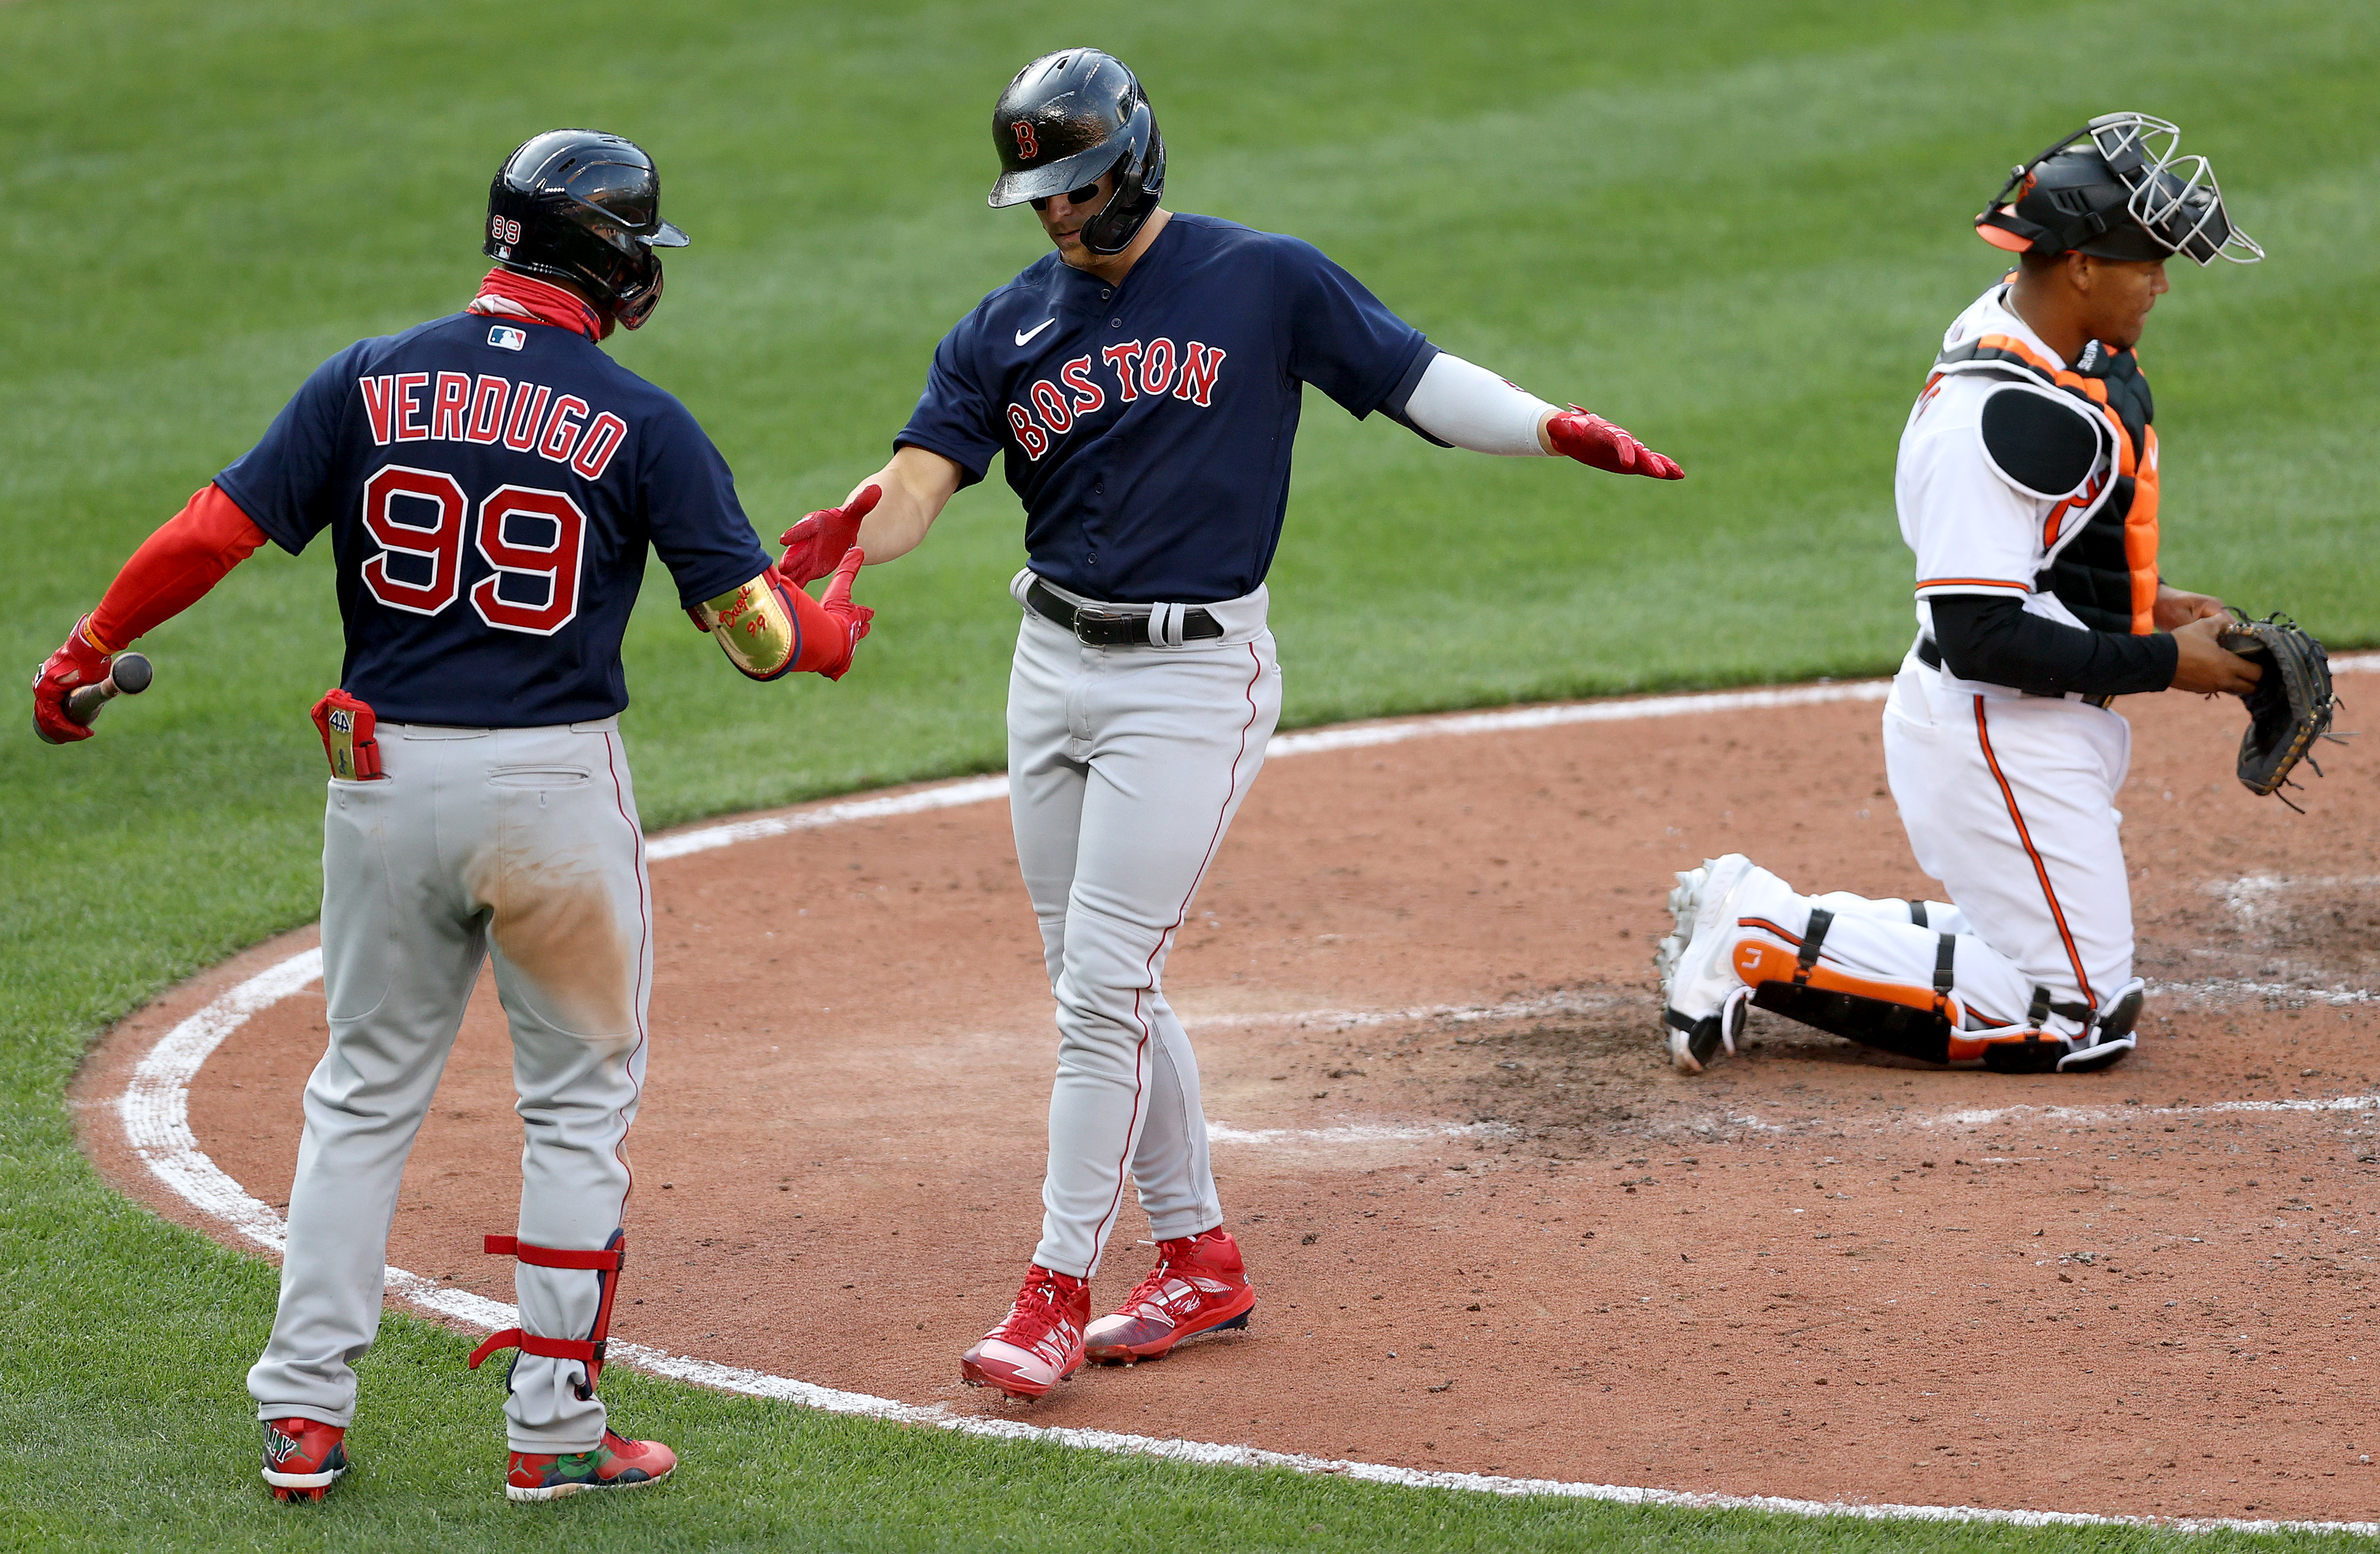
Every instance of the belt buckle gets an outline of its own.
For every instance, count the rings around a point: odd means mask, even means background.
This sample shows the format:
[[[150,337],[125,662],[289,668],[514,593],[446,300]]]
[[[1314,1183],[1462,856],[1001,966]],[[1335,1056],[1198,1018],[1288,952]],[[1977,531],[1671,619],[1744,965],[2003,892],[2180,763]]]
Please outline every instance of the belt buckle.
[[[1128,613],[1094,606],[1076,606],[1074,610],[1073,630],[1079,640],[1089,645],[1098,645],[1087,632],[1089,628],[1125,624],[1142,618]]]

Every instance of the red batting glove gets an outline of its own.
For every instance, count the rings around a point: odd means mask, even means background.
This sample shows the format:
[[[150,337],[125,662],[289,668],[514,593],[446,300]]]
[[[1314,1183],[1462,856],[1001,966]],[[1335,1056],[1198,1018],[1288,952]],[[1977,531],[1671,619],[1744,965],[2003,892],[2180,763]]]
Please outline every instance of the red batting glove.
[[[845,637],[839,649],[829,649],[822,663],[807,662],[812,655],[807,646],[799,668],[811,669],[831,680],[839,680],[850,668],[857,642],[868,634],[874,610],[853,604],[850,596],[854,579],[865,560],[864,550],[855,546],[848,548],[832,573],[832,581],[817,602],[819,609],[841,626]],[[873,506],[873,497],[867,497],[867,505]]]
[[[64,644],[44,662],[32,681],[36,730],[45,741],[56,745],[92,738],[93,728],[72,722],[65,714],[67,695],[79,687],[96,684],[108,678],[112,657],[88,637],[89,615],[79,619]]]
[[[856,543],[862,519],[875,508],[881,496],[881,488],[872,483],[860,489],[842,507],[810,512],[782,534],[780,543],[788,546],[777,568],[798,588],[836,570],[839,561]]]
[[[1556,452],[1608,472],[1638,474],[1663,480],[1683,479],[1683,470],[1673,460],[1647,447],[1623,429],[1573,404],[1568,412],[1556,415],[1547,423],[1547,434]]]

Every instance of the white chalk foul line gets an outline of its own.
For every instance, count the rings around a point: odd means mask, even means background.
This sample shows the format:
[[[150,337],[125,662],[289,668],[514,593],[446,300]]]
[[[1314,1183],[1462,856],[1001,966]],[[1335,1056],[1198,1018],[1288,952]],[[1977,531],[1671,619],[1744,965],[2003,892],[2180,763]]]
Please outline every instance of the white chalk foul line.
[[[1700,693],[1624,701],[1559,704],[1481,713],[1346,726],[1275,736],[1267,746],[1267,760],[1438,738],[1524,730],[1572,725],[1882,699],[1889,692],[1888,681],[1857,681],[1756,691]],[[661,861],[798,831],[990,801],[1008,794],[1005,775],[959,779],[884,797],[844,801],[678,832],[656,838],[648,845],[649,859]]]
[[[1760,1511],[1872,1521],[1973,1523],[2026,1526],[2149,1526],[2177,1531],[2294,1532],[2380,1536],[2380,1523],[2204,1518],[2166,1519],[1973,1507],[1825,1501],[1755,1496],[1707,1495],[1645,1487],[1419,1470],[1257,1449],[953,1414],[944,1406],[910,1404],[617,1341],[607,1357],[661,1377],[840,1413],[946,1429],[977,1437],[1032,1441],[1196,1464],[1284,1469],[1400,1487],[1570,1499],[1645,1507]],[[250,977],[174,1026],[142,1058],[116,1107],[128,1144],[154,1175],[180,1198],[269,1252],[284,1249],[286,1223],[273,1207],[255,1198],[204,1154],[188,1122],[188,1088],[207,1058],[249,1018],[321,979],[320,948],[298,953]],[[1708,712],[1883,699],[1886,681],[1568,704],[1313,731],[1276,738],[1269,755],[1310,753],[1436,737]],[[879,799],[856,801],[675,834],[650,843],[648,856],[658,861],[797,831],[990,801],[1006,793],[1005,777],[978,777]],[[384,1276],[387,1290],[415,1307],[473,1327],[497,1329],[516,1324],[517,1309],[391,1266]],[[2337,672],[2380,669],[2380,654],[2334,660]],[[1412,1013],[1484,1017],[1489,1012],[1449,1009]]]
[[[1967,1109],[1911,1116],[1900,1120],[1903,1123],[1928,1128],[1936,1125],[1975,1127],[2020,1116],[2031,1116],[2057,1121],[2101,1121],[2166,1117],[2204,1117],[2232,1114],[2301,1114],[2364,1113],[2366,1121],[2380,1119],[2380,1095],[2260,1101],[2246,1100],[2169,1107],[2082,1107],[2019,1105],[2005,1107]]]
[[[1564,991],[1532,998],[1515,998],[1493,1005],[1430,1005],[1391,1009],[1326,1009],[1222,1012],[1181,1016],[1184,1025],[1191,1030],[1269,1024],[1349,1028],[1426,1022],[1458,1024],[1604,1012],[1633,1006],[1649,1007],[1649,997],[1605,991]]]
[[[1889,693],[1889,680],[1861,680],[1791,687],[1543,704],[1486,712],[1358,724],[1277,735],[1268,743],[1267,760],[1406,742],[1413,740],[1524,731],[1566,726],[1884,700]],[[957,779],[884,797],[836,802],[672,833],[649,842],[648,858],[662,861],[793,832],[990,801],[1007,795],[1005,775]],[[2380,653],[2344,655],[2331,660],[2333,674],[2380,671]]]

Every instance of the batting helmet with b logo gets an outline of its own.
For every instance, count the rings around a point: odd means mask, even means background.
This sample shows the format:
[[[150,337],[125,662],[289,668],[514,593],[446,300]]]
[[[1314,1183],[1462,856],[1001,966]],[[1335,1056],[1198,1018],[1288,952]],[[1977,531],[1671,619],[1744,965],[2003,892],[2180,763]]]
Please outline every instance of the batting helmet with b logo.
[[[1076,48],[1043,55],[1017,73],[995,106],[991,128],[1002,171],[987,198],[998,209],[1091,187],[1111,170],[1117,176],[1111,199],[1080,230],[1085,246],[1101,255],[1122,252],[1136,236],[1161,199],[1166,154],[1146,92],[1133,72],[1120,61],[1099,50]]]

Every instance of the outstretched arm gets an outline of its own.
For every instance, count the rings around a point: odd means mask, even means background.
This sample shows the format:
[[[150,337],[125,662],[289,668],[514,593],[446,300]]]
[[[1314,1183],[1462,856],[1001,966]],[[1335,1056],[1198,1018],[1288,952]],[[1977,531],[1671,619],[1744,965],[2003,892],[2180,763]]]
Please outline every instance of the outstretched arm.
[[[1414,386],[1398,418],[1443,444],[1486,453],[1507,456],[1560,455],[1616,473],[1633,473],[1663,480],[1682,479],[1682,470],[1671,459],[1646,447],[1622,429],[1575,406],[1565,411],[1464,360],[1442,352],[1432,360]]]
[[[96,608],[78,622],[64,644],[46,661],[33,685],[36,726],[49,742],[65,743],[90,738],[93,730],[65,716],[66,699],[77,688],[104,680],[114,655],[201,598],[227,572],[263,544],[267,536],[230,497],[212,483],[195,494],[182,510],[153,532],[125,564]]]
[[[917,447],[904,445],[882,469],[861,483],[841,507],[812,512],[783,532],[779,542],[788,546],[779,569],[800,584],[831,571],[853,545],[861,546],[871,563],[892,560],[917,547],[964,479],[964,471],[953,460]]]

